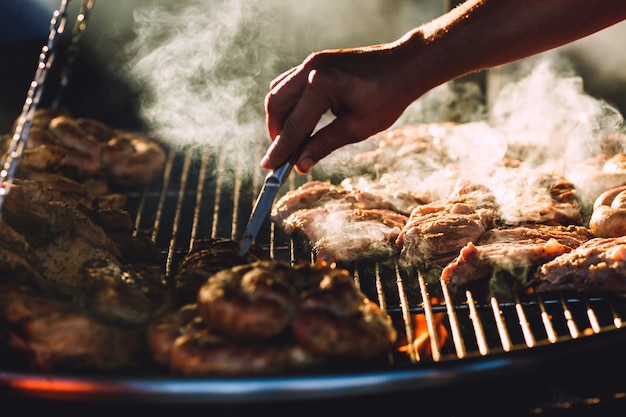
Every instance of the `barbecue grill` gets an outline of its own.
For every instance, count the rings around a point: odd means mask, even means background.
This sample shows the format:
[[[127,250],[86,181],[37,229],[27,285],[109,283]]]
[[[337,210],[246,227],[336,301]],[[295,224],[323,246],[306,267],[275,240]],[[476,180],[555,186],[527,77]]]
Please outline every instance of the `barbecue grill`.
[[[623,340],[625,336],[626,299],[562,293],[545,295],[521,293],[513,277],[498,277],[508,285],[487,282],[460,288],[447,284],[425,271],[401,268],[395,258],[379,262],[354,262],[337,265],[349,270],[362,291],[388,313],[399,333],[399,347],[383,360],[339,370],[250,378],[182,378],[165,375],[94,376],[63,374],[54,375],[0,370],[0,384],[10,392],[32,397],[87,401],[125,401],[196,404],[224,404],[321,399],[343,399],[357,396],[437,389],[487,378],[500,377],[538,369],[561,356],[587,352]],[[239,240],[265,173],[260,170],[251,177],[235,171],[234,181],[220,154],[191,147],[187,149],[170,149],[162,176],[143,187],[129,190],[127,208],[135,221],[136,233],[148,234],[165,255],[167,275],[171,275],[182,257],[192,248],[195,240],[207,237]],[[266,249],[273,258],[292,263],[315,261],[315,256],[297,236],[287,235],[267,219],[255,243]],[[280,193],[295,189],[307,181],[328,179],[313,172],[305,176],[291,175]]]

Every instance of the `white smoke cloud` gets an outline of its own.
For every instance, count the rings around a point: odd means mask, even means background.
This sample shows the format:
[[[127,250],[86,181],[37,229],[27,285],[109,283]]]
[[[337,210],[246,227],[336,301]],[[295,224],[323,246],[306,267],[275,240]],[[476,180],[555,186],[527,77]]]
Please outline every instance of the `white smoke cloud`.
[[[263,100],[270,81],[280,73],[301,62],[310,52],[321,49],[362,45],[395,39],[415,24],[419,8],[407,1],[355,0],[343,2],[303,0],[298,2],[279,0],[186,0],[182,1],[150,1],[135,8],[134,27],[137,37],[127,50],[135,57],[128,65],[129,75],[140,84],[146,97],[141,110],[143,119],[166,140],[175,145],[193,145],[224,150],[235,161],[257,168],[260,158],[269,144],[264,125]],[[418,14],[428,20],[434,12],[429,15]]]

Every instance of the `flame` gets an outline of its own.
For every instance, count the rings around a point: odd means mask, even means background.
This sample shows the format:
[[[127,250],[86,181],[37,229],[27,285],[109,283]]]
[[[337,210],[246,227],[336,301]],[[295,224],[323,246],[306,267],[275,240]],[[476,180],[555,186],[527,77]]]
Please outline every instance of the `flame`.
[[[411,315],[413,325],[414,337],[412,344],[414,349],[410,349],[408,340],[405,339],[400,342],[398,349],[399,352],[404,354],[411,355],[411,352],[416,352],[421,357],[429,357],[433,356],[433,353],[431,345],[431,337],[428,330],[428,325],[426,317],[424,314],[413,314]],[[433,314],[433,321],[435,328],[437,344],[440,348],[446,344],[449,334],[444,324],[442,322],[446,314],[442,312]]]

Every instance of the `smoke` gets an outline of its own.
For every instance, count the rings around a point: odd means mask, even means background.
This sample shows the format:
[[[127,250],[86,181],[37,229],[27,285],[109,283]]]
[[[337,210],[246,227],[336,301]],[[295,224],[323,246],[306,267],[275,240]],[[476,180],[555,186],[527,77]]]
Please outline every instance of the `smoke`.
[[[134,13],[135,39],[126,50],[134,56],[127,66],[130,77],[141,85],[145,97],[140,114],[150,127],[173,146],[201,148],[227,155],[226,164],[258,171],[258,162],[269,144],[265,129],[263,102],[270,81],[280,73],[300,63],[310,52],[324,49],[366,45],[394,40],[413,27],[442,13],[440,2],[401,0],[300,1],[272,0],[187,0],[176,2],[158,0],[136,7]],[[452,190],[456,178],[462,176],[484,184],[501,193],[500,197],[514,199],[530,197],[523,184],[533,183],[537,169],[556,173],[580,182],[580,162],[600,152],[600,140],[606,133],[622,129],[622,115],[614,106],[587,93],[584,82],[569,58],[575,49],[580,57],[586,48],[577,43],[567,49],[560,49],[435,88],[410,106],[395,125],[456,121],[463,124],[440,143],[454,163],[432,162],[426,170],[419,170],[424,161],[411,161],[411,155],[404,155],[396,175],[435,197],[444,196]],[[320,162],[315,169],[320,176],[354,176],[354,154],[374,149],[377,141],[369,140],[342,148]],[[526,163],[517,173],[527,172],[528,178],[513,178],[501,166],[502,159],[513,154]],[[515,155],[522,148],[524,154]]]
[[[173,146],[187,147],[192,146],[222,153],[228,156],[226,163],[238,164],[257,169],[261,157],[269,143],[265,130],[263,100],[271,80],[282,72],[300,63],[310,52],[321,49],[364,45],[397,38],[416,22],[419,9],[404,1],[360,0],[342,2],[305,0],[297,2],[274,0],[187,0],[174,2],[162,0],[139,6],[134,10],[134,27],[136,38],[127,49],[133,58],[128,66],[129,76],[139,84],[145,98],[141,108],[141,116],[152,129]],[[434,11],[427,15],[420,14],[424,20],[432,18]]]

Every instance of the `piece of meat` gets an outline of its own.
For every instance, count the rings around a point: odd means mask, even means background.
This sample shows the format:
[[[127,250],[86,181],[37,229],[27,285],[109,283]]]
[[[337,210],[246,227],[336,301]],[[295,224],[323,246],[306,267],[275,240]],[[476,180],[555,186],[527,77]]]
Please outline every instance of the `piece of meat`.
[[[129,327],[140,328],[147,325],[154,317],[171,307],[169,300],[169,294],[164,273],[160,265],[136,264],[128,264],[121,266],[109,259],[95,258],[84,262],[80,271],[83,277],[81,289],[74,297],[75,301],[87,311],[104,321]]]
[[[291,340],[282,341],[273,339],[266,341],[244,342],[227,338],[214,332],[206,326],[198,311],[197,304],[187,304],[174,311],[159,317],[148,329],[148,343],[152,356],[156,362],[175,374],[193,376],[220,375],[243,375],[276,374],[318,366],[324,363],[324,359],[309,352]]]
[[[261,260],[270,260],[269,254],[258,246],[253,244],[245,257],[239,256],[240,242],[223,238],[204,238],[195,241],[192,248],[178,264],[173,279],[174,292],[178,306],[197,302],[198,291],[208,278],[219,271]]]
[[[302,293],[297,314],[292,325],[292,332],[299,344],[309,351],[323,356],[355,358],[361,359],[373,357],[394,347],[397,334],[386,314],[375,304],[359,291],[349,274],[345,270],[337,269],[328,271],[317,286]]]
[[[394,347],[396,331],[384,312],[361,292],[347,270],[305,263],[292,266],[270,259],[221,271],[209,278],[200,290],[198,298],[198,310],[207,328],[232,340],[266,341],[273,338],[295,340],[297,344],[313,354],[325,357],[370,358]]]
[[[296,232],[304,236],[318,259],[322,260],[328,263],[343,261],[351,261],[361,259],[387,259],[397,254],[398,250],[395,244],[395,240],[408,220],[408,216],[384,209],[364,209],[338,210],[333,208],[302,209],[294,213],[285,220],[284,227],[288,233]]]
[[[462,248],[458,256],[443,269],[441,279],[459,285],[489,277],[500,271],[517,272],[526,275],[532,268],[542,264],[574,249],[592,237],[590,231],[582,226],[525,225],[517,227],[497,229],[492,229],[484,233],[475,244],[471,242]]]
[[[349,178],[337,186],[327,182],[311,181],[296,189],[285,194],[276,204],[271,215],[272,220],[288,234],[297,233],[305,238],[309,246],[319,259],[327,262],[350,261],[361,259],[375,259],[388,258],[396,254],[398,250],[395,244],[395,240],[408,219],[407,215],[413,207],[421,205],[430,200],[422,194],[409,191],[401,182],[387,176],[378,180],[368,180],[362,177]]]
[[[286,329],[296,312],[297,294],[290,282],[294,270],[288,265],[273,261],[266,261],[238,266],[220,271],[210,277],[200,289],[198,295],[199,312],[208,326],[222,334],[237,340],[261,340],[276,336]]]
[[[125,186],[146,184],[162,172],[166,158],[166,153],[162,146],[153,139],[139,134],[127,132],[118,132],[115,136],[103,145],[101,162],[104,172],[114,183]]]
[[[584,243],[577,248],[544,264],[535,272],[531,284],[537,292],[564,291],[571,291],[583,293],[611,295],[626,297],[626,236],[609,238],[594,238]]]
[[[13,363],[18,362],[29,369],[43,371],[70,371],[91,372],[95,371],[108,372],[145,368],[148,358],[144,332],[116,326],[102,322],[89,314],[70,300],[56,298],[47,293],[42,293],[30,287],[18,286],[12,283],[0,285],[0,344],[13,358]]]
[[[484,232],[494,227],[499,214],[499,208],[493,193],[485,187],[478,185],[465,184],[456,190],[450,198],[423,205],[414,209],[408,221],[396,240],[396,244],[401,247],[400,260],[403,265],[427,264],[425,265],[444,264],[456,257],[461,249],[470,242],[476,242]]]
[[[515,213],[507,212],[506,223],[512,225],[530,223],[537,223],[551,225],[582,225],[582,216],[581,209],[576,197],[576,188],[573,183],[561,176],[553,173],[540,173],[531,183],[524,187],[523,194],[515,199]]]
[[[372,138],[372,142],[377,143],[377,147],[373,150],[356,154],[354,158],[357,167],[361,167],[368,172],[374,171],[379,173],[394,172],[413,172],[415,166],[419,166],[424,177],[439,170],[452,161],[444,146],[443,141],[459,125],[452,122],[443,123],[429,123],[403,126],[385,131]]]

